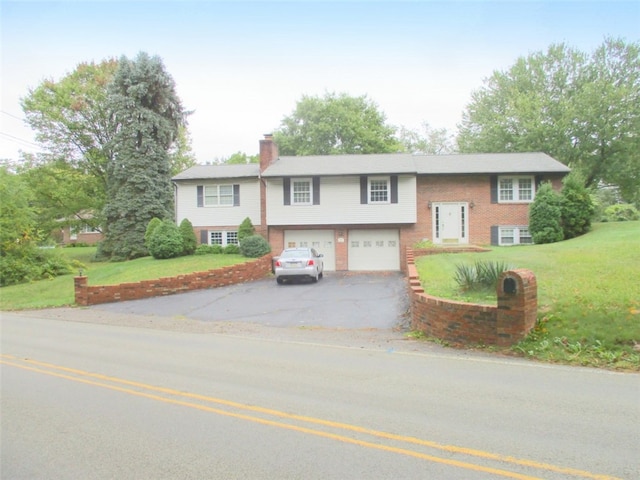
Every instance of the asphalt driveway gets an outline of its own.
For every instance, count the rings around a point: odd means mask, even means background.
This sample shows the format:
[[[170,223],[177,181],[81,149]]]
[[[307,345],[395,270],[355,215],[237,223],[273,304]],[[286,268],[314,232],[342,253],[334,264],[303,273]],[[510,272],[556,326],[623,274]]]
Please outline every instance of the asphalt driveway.
[[[214,289],[194,291],[176,295],[92,306],[89,309],[124,314],[185,318],[202,321],[250,322],[268,326],[290,327],[295,326],[358,329],[368,328],[389,329],[403,326],[408,308],[408,297],[404,275],[400,273],[346,273],[328,272],[317,284],[304,282],[280,285],[272,278]]]

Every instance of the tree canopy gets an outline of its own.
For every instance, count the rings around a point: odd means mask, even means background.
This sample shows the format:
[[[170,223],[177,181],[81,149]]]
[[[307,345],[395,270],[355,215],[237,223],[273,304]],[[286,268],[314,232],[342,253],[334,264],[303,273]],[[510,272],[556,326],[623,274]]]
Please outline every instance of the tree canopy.
[[[386,153],[400,151],[402,147],[394,136],[395,128],[386,124],[385,115],[379,110],[377,105],[365,96],[353,97],[346,94],[327,93],[324,97],[304,96],[299,100],[293,112],[282,120],[280,128],[274,131],[274,138],[282,155],[316,155]]]
[[[543,151],[578,171],[585,180],[587,187],[602,183],[617,185],[626,201],[640,202],[640,43],[630,43],[608,38],[590,56],[563,44],[552,44],[546,52],[537,52],[521,58],[506,72],[496,71],[486,80],[483,87],[472,93],[471,101],[465,110],[457,141],[461,152],[500,152]]]
[[[118,260],[135,258],[147,254],[144,238],[147,225],[152,218],[167,219],[173,217],[173,194],[169,153],[185,123],[185,113],[176,91],[173,79],[166,71],[160,58],[141,53],[132,61],[123,56],[119,62],[119,67],[110,86],[107,101],[109,109],[113,113],[117,128],[110,147],[113,151],[113,156],[107,166],[107,200],[104,210],[105,224],[105,238],[100,245],[100,256]]]
[[[41,143],[47,153],[36,156],[25,156],[21,168],[26,174],[36,194],[34,201],[39,207],[39,221],[43,229],[56,222],[72,226],[79,221],[79,214],[91,212],[90,218],[96,228],[104,222],[101,216],[106,197],[107,181],[107,166],[114,156],[114,140],[118,126],[112,106],[108,101],[109,89],[119,65],[119,60],[109,59],[98,63],[80,63],[73,71],[57,81],[48,78],[35,88],[31,89],[21,102],[27,121],[35,133],[36,140]],[[196,164],[191,148],[189,132],[183,123],[169,151],[172,175]]]

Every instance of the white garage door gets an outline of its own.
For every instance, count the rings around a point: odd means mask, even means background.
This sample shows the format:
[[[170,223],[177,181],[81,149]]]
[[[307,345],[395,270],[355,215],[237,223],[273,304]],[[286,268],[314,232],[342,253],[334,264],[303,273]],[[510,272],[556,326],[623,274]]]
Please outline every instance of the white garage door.
[[[284,248],[303,247],[308,247],[313,248],[320,253],[324,255],[324,269],[327,271],[335,271],[335,255],[334,230],[285,230],[284,235]]]
[[[400,270],[399,241],[399,231],[394,229],[367,229],[361,230],[349,230],[348,261],[348,270],[370,271],[377,270]]]

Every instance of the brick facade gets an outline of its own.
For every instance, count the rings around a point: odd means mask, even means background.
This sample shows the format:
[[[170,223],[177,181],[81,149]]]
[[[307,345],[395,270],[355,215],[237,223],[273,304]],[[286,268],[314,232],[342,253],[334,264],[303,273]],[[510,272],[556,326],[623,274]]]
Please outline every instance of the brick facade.
[[[115,285],[89,286],[87,276],[78,276],[74,278],[75,304],[83,306],[162,296],[194,290],[214,288],[255,280],[263,278],[272,272],[272,256],[268,254],[256,260],[212,270],[171,277]]]
[[[510,346],[524,338],[535,325],[537,317],[537,283],[534,274],[530,270],[520,269],[503,272],[496,287],[497,291],[497,306],[481,305],[438,298],[425,293],[420,283],[414,261],[414,252],[410,250],[406,253],[407,261],[406,269],[409,282],[411,313],[411,329],[424,332],[428,336],[456,344],[476,344],[503,346]]]

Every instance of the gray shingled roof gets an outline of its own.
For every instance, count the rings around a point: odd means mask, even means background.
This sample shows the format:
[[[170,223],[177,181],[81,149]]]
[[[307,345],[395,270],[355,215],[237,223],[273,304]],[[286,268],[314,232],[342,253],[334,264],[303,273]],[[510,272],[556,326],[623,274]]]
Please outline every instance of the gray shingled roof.
[[[234,164],[232,165],[196,165],[180,173],[172,178],[173,181],[180,180],[212,179],[223,178],[245,178],[258,177],[260,172],[259,169],[259,164]]]
[[[379,174],[428,174],[432,175],[447,174],[468,174],[565,173],[571,171],[568,167],[544,153],[526,153],[470,154],[435,155],[409,154],[333,155],[294,157],[284,156],[279,158],[262,173],[264,177],[307,176],[374,175]],[[173,177],[173,180],[185,180],[231,178],[251,178],[260,176],[258,163],[243,165],[196,165]]]
[[[372,154],[368,155],[330,155],[295,157],[281,157],[263,172],[263,177],[302,176],[308,175],[313,176],[350,175],[371,174],[416,173],[416,168],[411,154]]]
[[[426,174],[475,174],[484,173],[488,174],[509,173],[562,173],[571,171],[568,167],[543,153],[462,154],[441,155],[403,154],[343,155],[295,157],[281,157],[264,171],[262,176],[269,177],[320,175],[401,174],[405,173]]]
[[[414,155],[414,160],[416,167],[416,173],[421,174],[473,174],[526,173],[563,173],[571,171],[568,167],[546,154],[538,152],[531,153],[470,154],[438,155]]]

